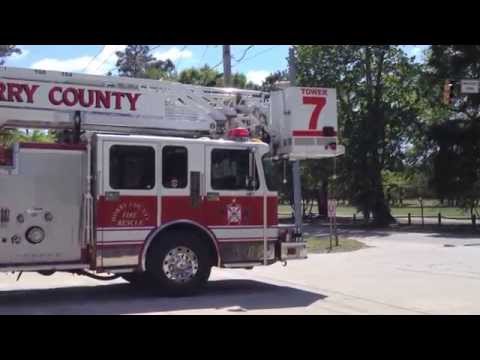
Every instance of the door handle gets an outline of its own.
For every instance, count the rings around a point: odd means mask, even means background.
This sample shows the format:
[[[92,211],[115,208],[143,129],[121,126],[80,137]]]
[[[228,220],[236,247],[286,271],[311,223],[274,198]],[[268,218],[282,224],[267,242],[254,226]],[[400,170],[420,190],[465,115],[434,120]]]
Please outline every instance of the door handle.
[[[192,207],[195,208],[199,207],[201,195],[200,194],[201,190],[200,179],[200,172],[190,172],[190,194],[192,203]]]

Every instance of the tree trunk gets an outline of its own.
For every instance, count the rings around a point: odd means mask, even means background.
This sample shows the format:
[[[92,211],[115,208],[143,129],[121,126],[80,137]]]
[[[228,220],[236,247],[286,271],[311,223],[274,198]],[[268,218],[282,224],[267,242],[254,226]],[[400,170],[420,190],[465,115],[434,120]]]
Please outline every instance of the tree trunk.
[[[318,211],[319,217],[327,217],[328,215],[328,184],[325,180],[325,182],[323,182],[321,187],[317,193],[317,201]]]
[[[387,200],[384,193],[383,188],[381,172],[378,167],[378,169],[375,173],[375,179],[373,179],[375,185],[374,196],[375,197],[373,205],[372,212],[374,218],[374,222],[376,225],[383,226],[388,225],[395,222],[395,220],[391,214],[390,208]]]
[[[377,199],[377,200],[373,209],[374,222],[376,225],[383,226],[388,225],[395,222],[394,218],[391,214],[390,209],[386,202],[384,198],[380,197],[382,198]]]

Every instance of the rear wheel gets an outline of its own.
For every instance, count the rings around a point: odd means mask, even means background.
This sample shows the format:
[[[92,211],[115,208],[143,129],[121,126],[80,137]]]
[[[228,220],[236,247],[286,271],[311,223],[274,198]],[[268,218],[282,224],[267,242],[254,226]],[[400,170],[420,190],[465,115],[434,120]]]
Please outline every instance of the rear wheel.
[[[195,233],[182,230],[171,230],[164,234],[152,244],[147,254],[146,263],[146,269],[149,279],[153,286],[168,295],[179,296],[190,295],[196,293],[205,285],[209,278],[212,264],[211,256],[205,243]]]

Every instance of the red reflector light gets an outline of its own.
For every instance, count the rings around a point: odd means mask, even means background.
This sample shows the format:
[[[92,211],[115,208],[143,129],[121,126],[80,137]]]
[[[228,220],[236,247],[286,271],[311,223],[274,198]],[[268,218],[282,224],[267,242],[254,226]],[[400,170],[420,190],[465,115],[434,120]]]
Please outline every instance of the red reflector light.
[[[237,128],[229,130],[228,135],[229,138],[241,138],[246,139],[244,138],[249,138],[250,134],[248,129],[242,128]]]
[[[11,149],[8,149],[0,146],[0,166],[12,166],[13,164],[13,153]]]

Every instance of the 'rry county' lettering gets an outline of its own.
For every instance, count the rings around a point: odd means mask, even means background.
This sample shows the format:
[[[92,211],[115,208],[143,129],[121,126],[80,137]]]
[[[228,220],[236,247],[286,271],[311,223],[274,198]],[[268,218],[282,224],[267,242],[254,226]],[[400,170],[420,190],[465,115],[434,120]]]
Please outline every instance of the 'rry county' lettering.
[[[0,101],[7,102],[22,102],[33,103],[33,97],[35,93],[39,87],[39,85],[32,85],[12,83],[8,83],[0,82]]]
[[[85,108],[125,110],[136,111],[137,102],[141,95],[132,93],[117,91],[109,91],[70,87],[54,86],[48,92],[48,98],[45,100],[54,106],[65,106],[69,107],[80,106]],[[40,100],[35,96],[40,85],[36,85],[22,84],[10,82],[0,82],[0,102],[28,103],[34,104]]]

